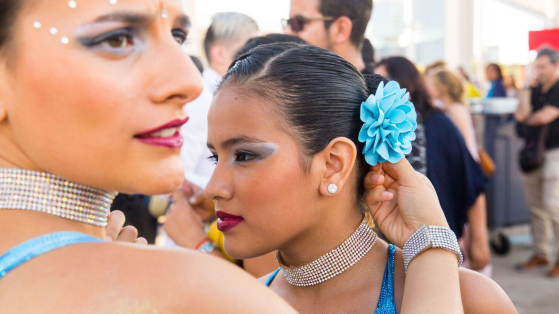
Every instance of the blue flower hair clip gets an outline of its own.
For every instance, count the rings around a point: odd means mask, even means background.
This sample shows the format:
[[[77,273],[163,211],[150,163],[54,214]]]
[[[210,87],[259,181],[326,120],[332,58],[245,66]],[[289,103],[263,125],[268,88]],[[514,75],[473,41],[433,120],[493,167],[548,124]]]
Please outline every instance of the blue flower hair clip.
[[[415,131],[417,127],[417,116],[414,106],[409,100],[409,95],[405,89],[401,89],[398,83],[394,81],[389,81],[385,87],[384,82],[380,83],[375,94],[369,96],[367,100],[361,104],[361,119],[364,123],[358,138],[360,142],[365,143],[363,153],[368,164],[373,165],[385,162],[396,163],[412,150],[412,141],[416,139]]]

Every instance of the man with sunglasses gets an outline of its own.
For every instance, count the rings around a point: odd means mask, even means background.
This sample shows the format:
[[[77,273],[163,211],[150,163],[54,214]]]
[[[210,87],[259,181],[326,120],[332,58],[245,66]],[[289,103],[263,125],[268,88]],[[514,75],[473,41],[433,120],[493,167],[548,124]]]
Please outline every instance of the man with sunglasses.
[[[290,18],[283,20],[285,34],[296,36],[313,45],[333,51],[350,62],[364,74],[373,74],[372,65],[367,66],[362,59],[361,48],[366,28],[371,16],[373,5],[373,0],[291,0],[290,11]]]

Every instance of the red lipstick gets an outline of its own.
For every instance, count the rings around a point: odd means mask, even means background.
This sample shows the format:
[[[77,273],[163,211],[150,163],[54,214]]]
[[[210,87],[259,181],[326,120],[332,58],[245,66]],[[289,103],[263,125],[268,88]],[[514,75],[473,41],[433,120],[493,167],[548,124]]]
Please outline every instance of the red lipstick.
[[[134,137],[143,143],[150,145],[161,146],[172,148],[180,148],[184,141],[182,136],[179,131],[181,126],[185,124],[188,120],[188,117],[182,119],[177,119],[159,127],[137,134]]]
[[[217,223],[217,229],[223,232],[229,231],[241,223],[244,219],[240,216],[233,215],[226,213],[222,211],[218,211],[217,210],[216,215],[218,218]]]

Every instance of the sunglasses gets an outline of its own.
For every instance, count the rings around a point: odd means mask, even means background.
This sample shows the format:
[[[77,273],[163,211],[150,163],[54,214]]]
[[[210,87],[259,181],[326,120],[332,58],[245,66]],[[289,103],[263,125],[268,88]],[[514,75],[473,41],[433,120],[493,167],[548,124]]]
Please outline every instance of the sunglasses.
[[[284,30],[289,26],[292,30],[294,32],[299,32],[303,31],[305,25],[313,21],[333,21],[337,18],[336,17],[330,16],[326,16],[318,18],[307,18],[300,15],[287,19],[282,19],[282,25]]]

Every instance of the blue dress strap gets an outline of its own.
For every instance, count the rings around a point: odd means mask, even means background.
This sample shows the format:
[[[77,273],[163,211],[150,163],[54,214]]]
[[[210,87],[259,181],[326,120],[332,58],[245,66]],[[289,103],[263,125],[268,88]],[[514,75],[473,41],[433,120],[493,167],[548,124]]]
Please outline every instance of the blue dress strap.
[[[379,299],[377,307],[376,314],[396,314],[396,308],[394,298],[394,265],[396,248],[393,244],[389,244],[389,254],[388,259],[383,278],[383,282]]]
[[[27,241],[9,250],[0,257],[0,279],[4,277],[10,271],[31,259],[59,248],[74,244],[93,242],[105,242],[102,240],[85,234],[74,232],[59,232],[44,235]]]
[[[282,268],[278,268],[267,280],[265,284],[265,285],[269,287],[281,269]]]

